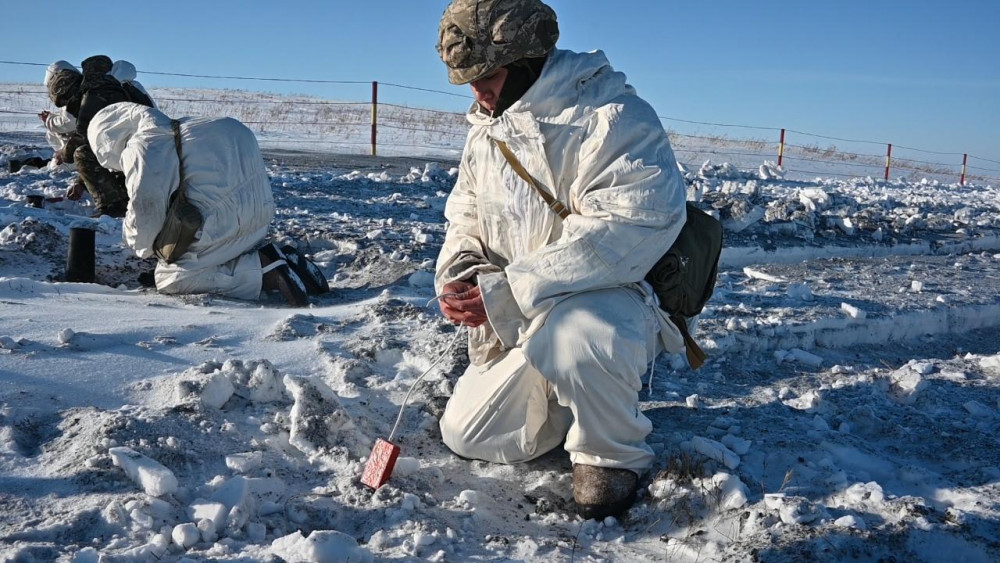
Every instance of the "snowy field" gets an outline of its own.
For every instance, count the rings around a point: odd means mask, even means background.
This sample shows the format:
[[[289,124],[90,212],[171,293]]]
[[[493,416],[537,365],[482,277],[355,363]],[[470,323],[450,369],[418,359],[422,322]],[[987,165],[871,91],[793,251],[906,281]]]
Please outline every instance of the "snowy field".
[[[136,281],[154,265],[137,259],[121,244],[121,223],[106,217],[97,222],[97,284],[64,283],[69,227],[92,212],[89,202],[58,201],[73,176],[64,168],[7,172],[7,161],[43,147],[38,133],[5,133],[0,138],[0,555],[3,561],[686,561],[1000,561],[1000,191],[996,186],[943,184],[936,181],[792,180],[770,165],[708,166],[686,169],[691,197],[723,218],[727,239],[717,291],[695,334],[711,355],[707,366],[691,372],[680,357],[660,356],[640,399],[655,428],[648,439],[658,457],[642,481],[639,502],[622,520],[582,521],[572,512],[571,467],[562,449],[526,465],[502,466],[457,458],[442,445],[436,422],[466,361],[464,339],[432,306],[432,274],[444,231],[442,211],[455,174],[453,161],[269,152],[265,155],[278,209],[271,235],[276,241],[294,240],[325,270],[335,290],[304,309],[288,309],[277,294],[256,303],[206,296],[160,297]],[[443,354],[443,361],[414,392],[397,438],[402,454],[390,483],[373,492],[357,481],[374,439],[388,435],[410,385]],[[28,194],[52,198],[41,210],[25,204]]]

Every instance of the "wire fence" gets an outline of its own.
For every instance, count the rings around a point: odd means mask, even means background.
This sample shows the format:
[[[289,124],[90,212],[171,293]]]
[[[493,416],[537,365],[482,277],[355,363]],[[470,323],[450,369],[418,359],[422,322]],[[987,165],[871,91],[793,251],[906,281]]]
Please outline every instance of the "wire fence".
[[[212,117],[225,116],[236,118],[255,131],[263,147],[388,155],[459,157],[469,128],[463,112],[421,107],[379,100],[379,88],[384,92],[415,91],[471,101],[471,96],[409,85],[352,80],[332,80],[214,75],[168,72],[142,71],[142,75],[198,78],[202,79],[335,85],[352,87],[353,99],[335,100],[234,89],[208,88],[150,88],[150,93],[162,111],[172,116]],[[964,153],[941,151],[771,127],[699,121],[660,115],[680,164],[694,170],[708,163],[727,163],[751,171],[769,161],[781,166],[791,178],[805,179],[829,176],[883,179],[902,176],[951,183],[1000,184],[1000,162]],[[44,131],[37,115],[41,110],[55,111],[42,84],[0,84],[0,131]],[[370,99],[357,99],[356,86],[372,86]],[[41,63],[0,61],[0,65],[49,66]],[[737,137],[731,131],[757,131],[760,137]]]

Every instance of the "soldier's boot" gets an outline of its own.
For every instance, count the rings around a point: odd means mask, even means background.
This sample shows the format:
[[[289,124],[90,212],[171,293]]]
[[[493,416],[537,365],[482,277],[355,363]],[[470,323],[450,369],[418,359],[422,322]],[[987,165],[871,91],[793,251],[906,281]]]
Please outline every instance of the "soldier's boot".
[[[575,463],[573,470],[573,492],[578,514],[585,519],[603,519],[609,516],[618,517],[632,506],[636,498],[638,483],[638,475],[633,471],[626,469],[600,467]]]
[[[290,245],[285,245],[280,248],[287,261],[289,266],[299,277],[304,282],[309,295],[319,295],[330,292],[330,288],[327,280],[321,269],[317,265],[307,258],[294,247]]]
[[[308,296],[305,284],[293,270],[289,267],[287,258],[278,247],[271,243],[257,250],[262,268],[262,291],[279,291],[289,304],[294,307],[305,307],[309,305]]]

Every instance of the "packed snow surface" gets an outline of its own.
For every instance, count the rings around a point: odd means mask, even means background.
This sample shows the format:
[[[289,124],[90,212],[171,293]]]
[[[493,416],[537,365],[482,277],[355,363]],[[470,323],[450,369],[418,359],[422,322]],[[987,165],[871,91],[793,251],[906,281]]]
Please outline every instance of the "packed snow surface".
[[[571,466],[561,448],[532,463],[509,466],[460,459],[442,445],[436,421],[467,361],[464,342],[445,352],[456,331],[428,302],[433,296],[433,265],[444,236],[443,206],[457,174],[453,162],[267,153],[268,169],[278,208],[270,237],[296,244],[324,270],[334,289],[304,309],[288,309],[277,294],[249,303],[207,295],[163,297],[137,282],[154,264],[135,258],[121,242],[121,221],[89,218],[91,203],[60,200],[74,173],[65,166],[6,173],[8,160],[46,151],[36,134],[0,138],[0,559],[18,561],[372,561],[376,560],[675,561],[1000,561],[1000,194],[995,186],[896,180],[787,180],[773,163],[747,169],[717,164],[686,172],[690,199],[723,219],[727,241],[715,294],[695,333],[710,355],[707,366],[692,372],[680,356],[660,356],[640,405],[653,424],[654,467],[641,481],[640,501],[621,520],[583,521],[572,511]],[[444,353],[446,358],[416,389],[394,440],[403,450],[390,482],[374,492],[358,482],[374,439],[388,436],[409,386]],[[64,282],[69,229],[85,220],[97,229],[97,284]],[[28,206],[27,195],[46,196],[43,209]]]

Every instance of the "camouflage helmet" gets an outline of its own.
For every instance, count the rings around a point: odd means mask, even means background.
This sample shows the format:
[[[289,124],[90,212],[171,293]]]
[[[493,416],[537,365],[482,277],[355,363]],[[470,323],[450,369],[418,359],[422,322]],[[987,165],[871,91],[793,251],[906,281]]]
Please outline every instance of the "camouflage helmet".
[[[50,99],[56,107],[67,107],[75,98],[79,99],[82,79],[82,75],[74,69],[65,69],[55,73],[48,83],[48,91]]]
[[[94,55],[82,61],[81,66],[83,74],[88,74],[92,73],[103,74],[110,72],[113,66],[112,60],[107,55]]]
[[[440,23],[437,51],[448,68],[449,80],[454,85],[466,84],[478,80],[498,68],[524,58],[542,57],[554,47],[559,35],[558,25],[555,13],[550,7],[539,0],[453,0],[445,10]]]

